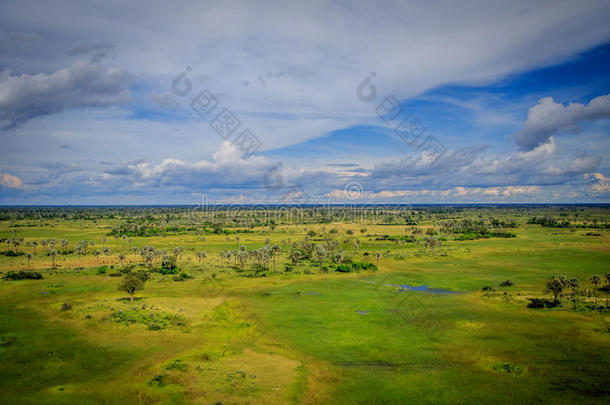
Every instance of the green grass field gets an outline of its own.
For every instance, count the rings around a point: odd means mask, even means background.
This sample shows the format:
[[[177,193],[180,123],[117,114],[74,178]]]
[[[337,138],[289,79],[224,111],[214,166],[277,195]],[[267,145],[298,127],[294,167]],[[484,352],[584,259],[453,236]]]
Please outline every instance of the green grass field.
[[[188,403],[207,404],[241,404],[514,403],[607,403],[610,399],[610,325],[605,290],[592,288],[590,276],[610,273],[609,231],[595,230],[600,235],[586,235],[591,229],[550,228],[526,224],[527,216],[519,216],[515,238],[494,238],[459,241],[447,236],[440,255],[413,243],[398,243],[368,235],[408,235],[405,225],[379,225],[347,223],[264,226],[253,227],[249,233],[223,234],[186,232],[176,235],[121,238],[107,236],[120,219],[81,220],[55,219],[36,221],[25,219],[0,222],[0,238],[24,238],[25,242],[48,238],[67,239],[72,250],[81,239],[96,243],[88,255],[58,254],[54,266],[44,247],[19,247],[33,256],[0,257],[0,271],[41,272],[43,280],[5,280],[0,282],[0,391],[0,402],[8,404]],[[124,277],[108,276],[132,264],[132,271],[150,271],[130,248],[148,245],[163,249],[183,248],[177,267],[191,277],[175,282],[176,275],[153,272],[133,301],[117,287]],[[302,241],[312,229],[314,244],[327,237],[336,241],[351,260],[378,264],[378,271],[323,271],[315,259],[288,266],[288,242]],[[265,246],[267,238],[270,244],[286,245],[264,273],[256,274],[222,259],[219,252],[243,245],[249,250]],[[544,292],[548,278],[562,274],[581,280],[577,295],[566,289],[562,305],[554,308],[527,309],[528,298],[553,298]],[[402,289],[399,285],[422,286],[453,291],[439,293]],[[435,227],[439,219],[433,215],[421,219],[417,228]],[[109,255],[93,256],[92,250],[110,247]],[[209,257],[201,263],[195,254],[204,249]],[[500,288],[501,281],[512,279],[514,286]],[[483,293],[483,286],[491,286],[495,291]]]

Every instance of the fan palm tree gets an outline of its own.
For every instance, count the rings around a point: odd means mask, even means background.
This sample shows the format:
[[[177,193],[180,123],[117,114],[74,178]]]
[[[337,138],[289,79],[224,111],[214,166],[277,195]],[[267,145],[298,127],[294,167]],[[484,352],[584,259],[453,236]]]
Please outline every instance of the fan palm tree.
[[[594,286],[594,292],[595,302],[597,305],[597,290],[598,286],[601,282],[601,277],[597,275],[593,275],[589,280]]]

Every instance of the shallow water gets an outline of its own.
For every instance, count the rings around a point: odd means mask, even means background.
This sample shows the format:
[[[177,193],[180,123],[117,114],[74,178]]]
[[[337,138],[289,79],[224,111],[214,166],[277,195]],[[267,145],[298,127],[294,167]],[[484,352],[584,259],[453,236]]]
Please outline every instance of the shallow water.
[[[397,286],[401,288],[401,292],[403,290],[407,290],[418,291],[427,292],[437,294],[447,294],[456,293],[456,291],[449,290],[436,288],[430,288],[426,285],[418,286],[413,286],[406,284],[403,285],[399,285]]]

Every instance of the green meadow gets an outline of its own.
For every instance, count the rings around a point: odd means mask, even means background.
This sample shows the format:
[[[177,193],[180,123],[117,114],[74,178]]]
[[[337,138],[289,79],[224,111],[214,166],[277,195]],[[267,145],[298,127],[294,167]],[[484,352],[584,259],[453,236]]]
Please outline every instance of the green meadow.
[[[296,221],[271,220],[251,212],[248,226],[222,215],[211,220],[193,221],[186,212],[80,208],[36,210],[4,209],[0,223],[0,277],[0,376],[1,404],[395,404],[533,403],[600,404],[610,401],[610,311],[608,307],[610,260],[609,208],[605,207],[513,208],[473,207],[458,209],[409,208],[408,217],[396,212],[366,222],[329,216],[318,218],[315,212]],[[563,275],[578,281],[565,284],[555,300],[548,280]],[[144,280],[131,295],[118,287],[135,274],[143,274]],[[558,222],[527,223],[544,215]],[[22,274],[41,274],[41,280],[18,276]],[[532,299],[539,299],[543,307],[531,308]],[[600,275],[598,286],[590,280]]]

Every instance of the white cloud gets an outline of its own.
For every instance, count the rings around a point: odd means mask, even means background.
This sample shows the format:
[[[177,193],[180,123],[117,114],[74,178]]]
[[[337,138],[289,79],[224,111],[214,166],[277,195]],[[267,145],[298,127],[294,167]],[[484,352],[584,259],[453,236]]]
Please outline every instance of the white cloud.
[[[608,95],[600,96],[593,99],[586,105],[578,103],[569,103],[566,107],[561,103],[556,103],[552,97],[546,97],[539,100],[537,104],[529,109],[527,120],[523,128],[513,136],[515,142],[520,149],[524,151],[530,151],[547,142],[555,135],[559,133],[577,133],[581,131],[579,123],[610,117],[610,94]]]
[[[172,158],[165,159],[160,163],[155,165],[145,162],[130,164],[113,168],[107,171],[105,179],[119,181],[125,184],[134,184],[139,187],[168,186],[175,187],[204,188],[230,186],[241,186],[258,185],[262,184],[266,172],[273,166],[273,162],[263,156],[253,156],[247,159],[242,158],[237,147],[229,142],[224,142],[218,151],[213,154],[213,161],[203,160],[191,163]]]
[[[585,180],[588,184],[591,192],[596,195],[610,195],[610,178],[605,176],[601,173],[589,173],[584,175]]]
[[[12,189],[19,189],[23,188],[23,183],[21,179],[8,173],[0,173],[0,184],[3,188]]]
[[[0,124],[28,123],[6,131],[0,161],[27,184],[46,184],[46,193],[129,192],[149,189],[194,192],[215,186],[230,194],[232,187],[259,187],[271,160],[241,159],[226,145],[213,155],[221,140],[188,106],[192,97],[205,88],[224,95],[221,100],[263,143],[262,151],[295,144],[355,125],[380,125],[374,109],[386,94],[405,99],[445,84],[481,84],[559,62],[605,41],[610,37],[610,9],[604,1],[489,1],[484,8],[478,2],[445,2],[433,8],[425,1],[350,2],[184,1],[179,8],[170,3],[110,2],[80,4],[60,0],[53,2],[26,0],[4,4],[0,22],[6,31],[0,34],[1,65],[11,68],[0,77]],[[484,147],[448,152],[433,164],[425,153],[390,162],[363,149],[370,172],[357,177],[374,198],[407,198],[445,192],[456,195],[478,187],[490,197],[507,192],[503,187],[561,184],[601,170],[599,157],[581,156],[568,162],[559,158],[556,133],[574,130],[578,122],[606,115],[607,98],[598,98],[585,105],[562,105],[549,98],[532,108],[518,152],[509,156],[484,154]],[[282,171],[285,184],[300,184],[322,194],[343,191],[342,185],[357,173],[346,170],[334,173],[286,167]],[[190,96],[178,97],[170,93],[171,81],[187,66],[193,67],[189,75],[193,87]],[[363,104],[356,96],[356,86],[374,70],[377,100]],[[83,170],[70,172],[40,165],[42,160],[78,161]],[[478,100],[470,106],[483,122],[506,123],[503,116],[484,116],[484,103]],[[165,109],[173,119],[155,121],[155,112],[146,111],[151,107]],[[105,108],[127,100],[131,92],[136,102],[120,108]],[[101,67],[106,62],[121,69]],[[84,111],[77,107],[103,107]]]

